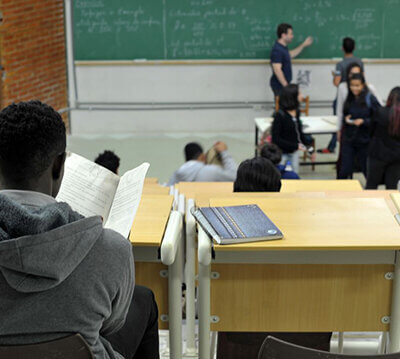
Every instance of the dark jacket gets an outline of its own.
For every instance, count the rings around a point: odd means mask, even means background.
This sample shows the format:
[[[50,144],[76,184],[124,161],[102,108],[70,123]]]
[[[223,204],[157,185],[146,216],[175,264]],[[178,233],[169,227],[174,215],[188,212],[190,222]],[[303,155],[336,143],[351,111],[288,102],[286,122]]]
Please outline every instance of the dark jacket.
[[[305,144],[307,141],[304,135],[302,128],[302,124],[299,118],[299,115],[297,115],[295,121],[290,114],[282,110],[280,110],[274,114],[274,119],[272,125],[272,142],[280,148],[284,154],[292,153],[298,150],[299,143]]]
[[[40,193],[27,191],[1,191],[0,200],[0,345],[11,344],[26,344],[51,340],[78,332],[83,336],[90,346],[96,359],[120,359],[124,357],[115,351],[105,337],[119,330],[123,325],[130,305],[134,287],[134,267],[131,243],[113,230],[104,229],[100,216],[85,218],[72,210],[66,203],[58,203],[51,197]]]
[[[374,158],[387,163],[400,162],[400,140],[392,137],[388,134],[390,107],[383,107],[378,109],[372,119],[371,126],[371,139],[368,153],[369,157]]]
[[[380,105],[376,98],[371,94],[369,94],[369,100],[365,103],[359,99],[354,99],[350,104],[349,108],[343,112],[343,141],[350,143],[353,145],[367,145],[370,141],[370,127],[372,119],[373,114],[380,106]],[[351,114],[351,119],[357,119],[361,118],[365,121],[362,125],[358,126],[346,123],[345,117]]]

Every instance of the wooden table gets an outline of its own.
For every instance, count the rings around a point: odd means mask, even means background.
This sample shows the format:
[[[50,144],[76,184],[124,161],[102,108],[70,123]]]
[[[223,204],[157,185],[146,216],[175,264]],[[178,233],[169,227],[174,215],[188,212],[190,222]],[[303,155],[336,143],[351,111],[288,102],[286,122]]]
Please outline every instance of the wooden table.
[[[290,192],[311,191],[315,192],[338,191],[362,191],[363,189],[359,181],[357,180],[304,180],[282,180],[282,186],[280,192]]]
[[[199,335],[200,358],[209,358],[209,335],[211,318],[211,329],[218,331],[388,331],[391,314],[391,351],[400,350],[400,266],[396,260],[396,254],[400,247],[400,229],[383,198],[300,199],[290,198],[250,198],[216,198],[210,200],[210,205],[216,206],[237,205],[256,203],[284,233],[284,240],[257,242],[232,245],[214,245],[215,259],[211,265],[211,244],[200,228],[199,233]],[[393,280],[393,271],[398,273]]]
[[[156,183],[146,183],[145,181],[143,188],[143,194],[150,195],[168,195],[170,190],[169,187],[164,187]]]
[[[168,315],[168,280],[167,276],[161,276],[160,273],[167,273],[168,267],[160,262],[159,254],[158,252],[161,245],[172,206],[173,196],[165,195],[143,195],[128,239],[132,242],[135,261],[135,275],[137,284],[144,285],[152,289],[155,295],[159,310],[159,327],[163,329],[168,329],[168,322],[160,319]]]

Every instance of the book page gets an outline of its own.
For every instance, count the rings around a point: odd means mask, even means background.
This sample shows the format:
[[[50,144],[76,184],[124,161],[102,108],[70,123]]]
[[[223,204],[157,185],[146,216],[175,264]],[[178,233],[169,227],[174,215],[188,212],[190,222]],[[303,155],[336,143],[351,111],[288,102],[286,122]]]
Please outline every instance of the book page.
[[[75,154],[72,154],[66,158],[64,174],[60,190],[55,200],[61,202],[65,202],[69,204],[73,210],[81,214],[86,217],[98,215],[102,216],[104,221],[106,221],[120,180],[118,176],[101,166],[85,158]]]
[[[150,165],[147,163],[143,163],[143,164],[127,172],[121,177],[110,212],[109,217],[105,225],[106,228],[112,229],[122,234],[126,238],[127,238],[131,229],[135,215],[139,206],[143,188],[144,180],[147,172]]]

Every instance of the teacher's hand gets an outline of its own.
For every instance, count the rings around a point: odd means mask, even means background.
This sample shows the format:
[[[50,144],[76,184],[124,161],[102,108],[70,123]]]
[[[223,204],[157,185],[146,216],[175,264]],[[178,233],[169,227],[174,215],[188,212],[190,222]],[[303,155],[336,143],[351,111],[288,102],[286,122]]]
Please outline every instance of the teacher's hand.
[[[310,36],[308,36],[303,43],[303,46],[306,47],[310,46],[313,42],[313,38]]]

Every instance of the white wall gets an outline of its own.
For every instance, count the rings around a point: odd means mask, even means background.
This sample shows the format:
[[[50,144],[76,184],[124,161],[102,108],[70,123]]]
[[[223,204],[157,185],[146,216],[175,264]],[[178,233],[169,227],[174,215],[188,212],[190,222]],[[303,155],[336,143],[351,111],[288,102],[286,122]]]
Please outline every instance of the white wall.
[[[214,103],[219,102],[272,102],[272,93],[269,87],[270,67],[264,64],[254,64],[148,65],[135,65],[76,66],[77,92],[79,102],[98,103],[183,103],[194,104],[200,102]],[[122,111],[101,110],[85,111],[77,110],[72,112],[72,134],[102,133],[191,132],[222,132],[253,131],[254,126],[253,121],[254,117],[268,116],[271,112],[270,108],[256,104],[250,109],[198,109],[170,110],[147,110],[152,107],[147,105],[145,110],[129,110],[129,106]],[[309,83],[302,91],[310,96],[312,107],[312,114],[326,114],[332,112],[328,104],[335,98],[335,89],[331,83],[334,64],[293,64],[294,80],[296,83],[299,70],[304,75],[309,71]],[[375,85],[381,96],[385,98],[392,87],[400,84],[400,64],[367,64],[365,68],[367,80]],[[143,108],[144,104],[137,107]]]

